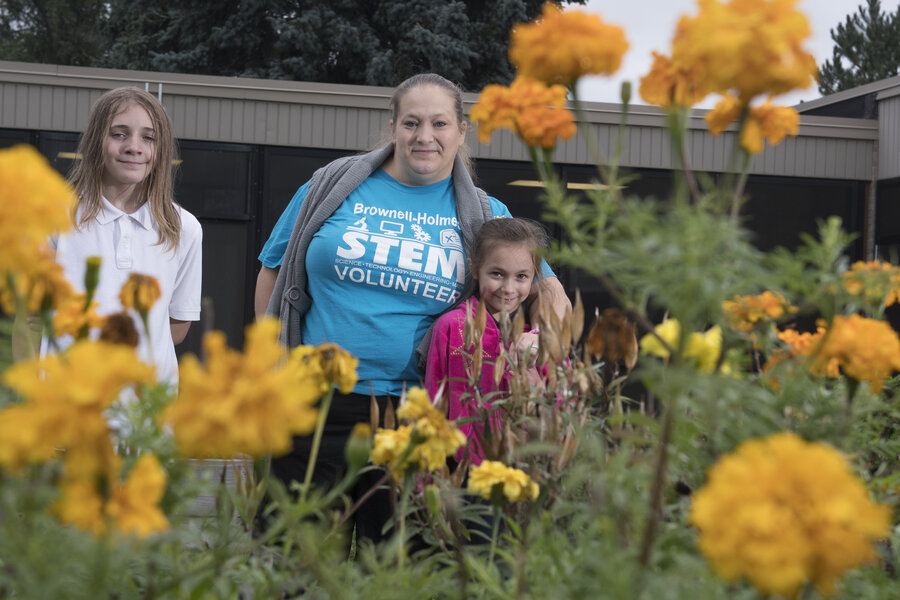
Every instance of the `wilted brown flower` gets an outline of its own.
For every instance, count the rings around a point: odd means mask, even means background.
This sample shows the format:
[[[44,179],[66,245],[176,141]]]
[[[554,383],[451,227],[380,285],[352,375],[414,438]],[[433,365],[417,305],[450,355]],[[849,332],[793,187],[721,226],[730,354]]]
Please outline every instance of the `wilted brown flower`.
[[[139,334],[132,318],[125,311],[107,316],[100,331],[100,339],[110,343],[127,345],[133,347],[137,347],[139,343]]]
[[[611,362],[623,360],[627,369],[631,370],[636,364],[638,349],[635,326],[627,318],[621,310],[614,308],[607,308],[595,318],[587,337],[586,346],[588,350],[592,355],[601,357],[605,360]]]

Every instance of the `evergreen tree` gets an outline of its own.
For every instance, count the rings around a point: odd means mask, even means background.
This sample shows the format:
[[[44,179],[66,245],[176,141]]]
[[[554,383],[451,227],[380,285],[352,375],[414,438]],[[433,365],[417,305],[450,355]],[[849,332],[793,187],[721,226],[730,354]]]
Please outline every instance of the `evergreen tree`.
[[[67,65],[84,66],[90,65],[96,56],[100,53],[104,43],[102,25],[106,17],[106,3],[98,0],[0,0],[0,59]]]
[[[85,65],[138,70],[389,86],[393,86],[414,73],[426,71],[438,72],[474,92],[491,82],[510,83],[515,73],[507,57],[510,29],[517,23],[531,20],[540,14],[543,0],[334,0],[221,0],[197,9],[196,4],[173,0],[159,0],[136,9],[134,3],[121,0],[94,2],[84,0],[0,1],[0,59]],[[40,21],[47,5],[57,10],[58,37],[65,35],[76,44],[63,53],[37,52],[47,29]],[[559,0],[560,4],[583,4],[585,0]]]
[[[900,7],[893,13],[882,13],[880,0],[867,0],[867,4],[859,7],[856,13],[847,16],[845,22],[830,31],[832,39],[835,43],[831,60],[826,60],[819,69],[819,92],[826,95],[900,74]]]

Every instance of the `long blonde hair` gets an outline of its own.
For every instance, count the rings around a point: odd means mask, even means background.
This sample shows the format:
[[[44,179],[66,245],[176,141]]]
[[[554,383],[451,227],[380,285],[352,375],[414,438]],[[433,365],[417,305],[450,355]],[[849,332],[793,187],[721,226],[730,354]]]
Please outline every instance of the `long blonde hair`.
[[[155,138],[153,162],[148,175],[139,185],[138,192],[141,203],[149,203],[149,210],[159,229],[159,244],[163,244],[169,250],[177,248],[181,231],[181,219],[174,202],[174,176],[177,155],[172,124],[164,108],[151,94],[134,87],[124,87],[107,91],[94,103],[85,129],[78,144],[80,160],[76,160],[68,176],[68,180],[75,190],[77,198],[76,213],[80,208],[81,214],[77,220],[73,217],[73,225],[77,231],[97,216],[102,204],[102,184],[106,140],[113,118],[134,103],[146,110],[152,122]]]

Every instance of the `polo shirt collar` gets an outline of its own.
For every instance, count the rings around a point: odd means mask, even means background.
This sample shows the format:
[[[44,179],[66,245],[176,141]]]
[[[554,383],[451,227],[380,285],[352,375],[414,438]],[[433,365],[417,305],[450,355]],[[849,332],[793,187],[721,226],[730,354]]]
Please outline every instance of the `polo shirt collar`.
[[[122,211],[113,205],[104,197],[102,197],[102,202],[97,218],[98,222],[102,224],[106,224],[116,220],[123,216],[131,218],[132,220],[146,230],[152,230],[152,218],[147,201],[143,204],[133,213],[129,214]]]

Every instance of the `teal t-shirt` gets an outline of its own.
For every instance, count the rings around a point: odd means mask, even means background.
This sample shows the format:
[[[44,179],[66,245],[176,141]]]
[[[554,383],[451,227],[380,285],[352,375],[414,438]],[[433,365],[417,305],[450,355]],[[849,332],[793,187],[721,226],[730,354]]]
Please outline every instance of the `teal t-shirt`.
[[[464,287],[467,274],[465,255],[457,219],[452,177],[427,186],[405,186],[380,169],[367,178],[324,223],[311,242],[305,257],[311,306],[302,323],[303,344],[333,342],[359,358],[357,394],[399,395],[404,388],[421,385],[421,374],[416,367],[415,348],[435,318],[456,300]],[[280,265],[308,184],[297,191],[258,257],[270,269]],[[506,206],[490,197],[493,216],[511,216]],[[545,275],[554,276],[545,263]]]

